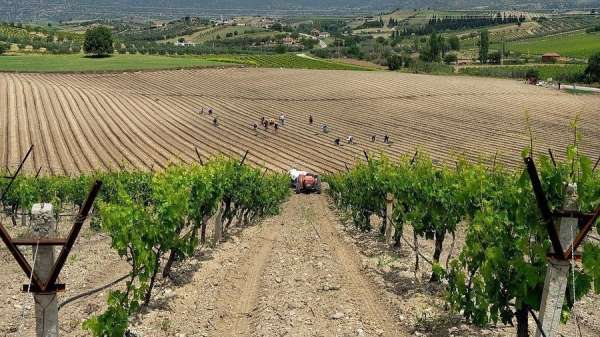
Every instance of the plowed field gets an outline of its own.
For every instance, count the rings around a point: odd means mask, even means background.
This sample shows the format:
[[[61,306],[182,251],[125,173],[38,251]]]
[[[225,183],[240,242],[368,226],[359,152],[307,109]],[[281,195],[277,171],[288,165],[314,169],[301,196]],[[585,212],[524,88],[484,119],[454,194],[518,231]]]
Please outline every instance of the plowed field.
[[[526,131],[526,113],[530,118],[536,151],[544,152],[551,148],[560,153],[573,138],[569,123],[580,113],[579,125],[584,137],[582,151],[595,158],[600,154],[600,96],[577,96],[506,80],[463,77],[447,77],[376,72],[257,69],[207,69],[197,70],[107,74],[0,74],[0,165],[14,167],[31,143],[36,146],[33,159],[26,164],[31,172],[40,167],[48,174],[73,174],[97,169],[106,170],[123,166],[142,169],[161,168],[175,161],[196,161],[195,147],[204,158],[221,153],[237,157],[249,149],[249,162],[276,170],[288,169],[292,166],[321,172],[338,170],[362,157],[362,151],[385,152],[394,157],[422,147],[439,160],[451,161],[458,154],[466,154],[469,158],[497,156],[499,161],[512,166],[520,162],[520,150],[530,143]],[[251,126],[263,117],[277,118],[281,112],[288,116],[285,125],[276,132],[272,129],[255,132]],[[339,136],[343,143],[348,135],[354,136],[355,144],[336,147],[333,140]],[[218,128],[212,125],[212,117],[206,114],[207,107],[212,107],[219,122]],[[318,128],[323,122],[332,130],[326,135]],[[383,134],[389,134],[392,144],[383,145]],[[307,118],[312,114],[316,122],[310,127]],[[378,135],[375,144],[369,140],[372,134]],[[203,106],[205,114],[198,113]]]

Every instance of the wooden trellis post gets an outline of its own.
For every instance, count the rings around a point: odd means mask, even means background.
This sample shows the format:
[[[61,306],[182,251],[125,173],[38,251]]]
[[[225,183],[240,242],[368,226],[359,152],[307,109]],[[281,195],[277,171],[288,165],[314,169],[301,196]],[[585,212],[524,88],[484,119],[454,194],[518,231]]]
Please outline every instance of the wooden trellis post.
[[[536,328],[536,337],[542,337],[542,328],[545,333],[546,337],[553,337],[558,333],[564,300],[567,288],[570,265],[570,261],[563,258],[558,258],[554,255],[548,256],[548,265],[540,309],[540,314],[541,328]],[[557,230],[560,242],[562,247],[568,247],[571,243],[576,234],[578,223],[578,219],[573,217],[561,217],[559,223]],[[574,183],[566,188],[567,194],[563,206],[564,211],[570,212],[574,212],[578,210],[577,201],[577,187]],[[552,249],[551,253],[557,253]]]
[[[387,244],[391,244],[394,237],[394,233],[395,229],[392,219],[393,219],[393,206],[394,198],[393,194],[389,193],[387,193],[386,198],[386,216],[385,227],[386,225],[385,232],[385,243]]]
[[[552,337],[556,335],[560,320],[568,279],[570,267],[570,261],[576,257],[577,250],[600,216],[600,206],[597,207],[593,213],[585,214],[578,211],[577,188],[576,184],[571,184],[566,187],[566,195],[563,204],[563,210],[551,212],[547,199],[542,187],[533,159],[529,157],[525,161],[540,212],[545,222],[549,238],[552,244],[551,251],[548,255],[548,266],[540,310],[540,323],[537,328],[536,337]],[[555,218],[560,218],[558,227],[555,223]]]
[[[34,294],[36,325],[36,333],[37,337],[58,337],[59,333],[58,324],[58,313],[57,290],[47,292]],[[31,226],[30,227],[33,239],[37,241],[50,238],[56,236],[56,226],[53,212],[53,208],[51,204],[34,204],[32,208]],[[54,262],[54,246],[39,246],[37,245],[33,247],[33,251],[35,262],[33,269],[41,280],[49,280]]]

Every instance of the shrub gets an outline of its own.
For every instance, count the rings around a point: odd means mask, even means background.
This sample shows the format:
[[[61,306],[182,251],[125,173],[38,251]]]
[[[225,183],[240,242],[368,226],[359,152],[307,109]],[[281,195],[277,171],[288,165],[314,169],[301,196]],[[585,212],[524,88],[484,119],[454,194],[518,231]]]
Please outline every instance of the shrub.
[[[394,54],[389,56],[386,60],[387,65],[389,70],[393,71],[397,70],[401,68],[403,63],[403,59],[400,55]]]
[[[7,44],[0,42],[0,55],[4,54],[5,53],[9,50],[9,46]]]
[[[84,45],[84,49],[85,53],[91,55],[100,57],[104,56],[108,56],[114,52],[113,45],[113,39],[111,30],[109,28],[100,26],[100,27],[93,28],[86,31]]]
[[[596,82],[600,82],[600,53],[597,53],[590,57],[590,58],[588,62],[588,65],[585,71],[584,70],[584,75],[587,82],[591,83]]]
[[[533,81],[537,81],[540,77],[540,73],[539,69],[535,68],[530,68],[526,71],[525,78],[528,80]]]
[[[453,53],[449,53],[444,56],[444,63],[449,64],[455,63],[458,61],[458,57],[457,54]]]
[[[493,52],[488,55],[488,62],[492,64],[500,64],[502,59],[502,56],[500,52]]]

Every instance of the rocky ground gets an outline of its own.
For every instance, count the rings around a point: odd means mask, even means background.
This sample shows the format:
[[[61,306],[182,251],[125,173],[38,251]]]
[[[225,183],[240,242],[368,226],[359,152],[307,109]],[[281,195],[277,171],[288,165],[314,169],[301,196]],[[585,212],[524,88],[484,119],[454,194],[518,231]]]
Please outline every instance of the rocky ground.
[[[454,336],[514,336],[514,327],[497,326],[480,329],[467,324],[460,317],[446,310],[441,286],[429,283],[430,267],[421,259],[419,272],[414,270],[414,251],[405,244],[400,250],[391,249],[382,243],[377,232],[362,233],[343,223],[343,216],[335,211],[324,195],[295,195],[283,206],[281,214],[246,228],[231,230],[227,241],[216,248],[202,247],[195,256],[175,266],[172,279],[159,281],[150,306],[134,319],[132,329],[137,336],[154,337],[173,336],[177,337],[240,336],[262,337],[303,336],[384,336],[388,337],[417,336],[445,337]],[[62,275],[62,280],[67,283],[67,292],[59,294],[60,302],[76,294],[108,283],[127,273],[127,263],[119,259],[110,248],[110,239],[86,229],[78,241]],[[33,336],[32,296],[20,292],[20,286],[27,281],[4,246],[0,251],[0,318],[0,336]],[[82,321],[104,309],[107,291],[102,292],[65,306],[60,312],[62,336],[88,336],[81,328]],[[597,308],[600,298],[590,296],[577,304],[582,336],[599,336]],[[580,336],[573,320],[562,328],[563,336]],[[431,256],[434,247],[428,242],[422,240],[419,244],[422,255]],[[463,237],[458,233],[454,253],[458,251]],[[450,251],[451,240],[447,239],[444,251]],[[405,237],[413,237],[408,229]]]

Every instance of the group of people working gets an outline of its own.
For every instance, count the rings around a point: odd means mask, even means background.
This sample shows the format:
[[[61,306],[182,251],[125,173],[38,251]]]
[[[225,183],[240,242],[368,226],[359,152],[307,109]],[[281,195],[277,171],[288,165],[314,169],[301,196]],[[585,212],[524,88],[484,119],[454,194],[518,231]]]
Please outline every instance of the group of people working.
[[[276,120],[273,118],[267,119],[264,115],[261,119],[260,124],[264,129],[266,131],[268,131],[269,127],[272,126],[276,132],[280,127],[284,126],[286,121],[286,117],[284,113],[281,113],[278,120]],[[323,133],[329,133],[329,126],[324,123],[320,124],[320,128]],[[354,137],[350,134],[346,139],[346,143],[351,145],[354,144]],[[390,144],[390,139],[386,133],[383,140],[384,144]],[[215,115],[213,118],[213,124],[216,128],[219,124],[218,119]],[[309,125],[314,125],[314,119],[312,115],[309,115]],[[339,137],[334,140],[335,145],[339,146],[341,144],[341,140]],[[259,123],[254,123],[253,126],[254,131],[257,132],[259,127]],[[209,107],[208,111],[208,115],[211,116],[213,115],[213,109]],[[371,135],[371,142],[376,142],[376,135]],[[202,107],[200,113],[200,114],[204,114],[204,107]]]

